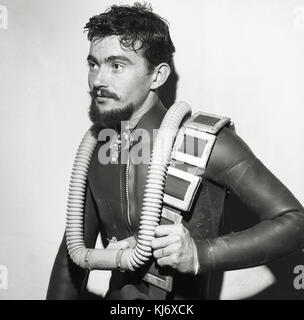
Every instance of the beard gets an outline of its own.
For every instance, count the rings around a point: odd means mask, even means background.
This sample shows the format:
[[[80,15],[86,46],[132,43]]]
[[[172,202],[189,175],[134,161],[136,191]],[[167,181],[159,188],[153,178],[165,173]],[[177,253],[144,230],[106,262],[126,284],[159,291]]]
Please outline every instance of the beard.
[[[89,111],[89,118],[98,129],[105,128],[112,128],[119,129],[122,121],[126,121],[129,120],[134,111],[134,107],[133,102],[123,107],[118,108],[118,107],[112,110],[100,110],[95,101],[93,93],[90,93],[91,97],[91,103]]]

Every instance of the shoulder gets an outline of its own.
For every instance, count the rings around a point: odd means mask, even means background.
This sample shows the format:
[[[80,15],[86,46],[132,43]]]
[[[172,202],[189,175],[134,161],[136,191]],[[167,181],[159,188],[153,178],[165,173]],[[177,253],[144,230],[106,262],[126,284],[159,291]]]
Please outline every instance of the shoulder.
[[[189,140],[189,136],[195,136],[196,140],[194,144],[197,144],[196,161],[197,165],[203,164],[203,171],[206,177],[211,179],[223,171],[227,170],[245,159],[255,159],[254,155],[246,143],[236,134],[234,124],[229,117],[202,112],[197,112],[186,121],[184,122],[181,136],[183,136],[183,140]],[[191,142],[193,143],[193,138]]]
[[[208,165],[206,169],[206,176],[211,179],[216,177],[221,173],[227,171],[232,168],[236,166],[240,163],[244,161],[255,161],[256,159],[255,155],[247,144],[236,132],[234,126],[226,126],[222,128],[217,134],[216,140],[209,158]]]

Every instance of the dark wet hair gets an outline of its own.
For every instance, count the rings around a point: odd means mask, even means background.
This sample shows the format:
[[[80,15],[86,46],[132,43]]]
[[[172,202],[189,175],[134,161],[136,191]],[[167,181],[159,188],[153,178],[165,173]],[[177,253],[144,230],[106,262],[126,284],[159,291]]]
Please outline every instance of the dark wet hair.
[[[120,42],[123,47],[127,47],[137,52],[141,50],[142,54],[148,62],[149,70],[153,70],[155,66],[163,62],[167,63],[172,67],[173,56],[175,49],[170,36],[169,29],[167,21],[162,18],[158,15],[152,12],[151,6],[146,4],[136,3],[132,6],[126,5],[119,6],[113,5],[106,11],[98,15],[91,17],[84,29],[88,32],[88,38],[91,42],[94,38],[101,39],[110,36],[116,35],[120,37]]]

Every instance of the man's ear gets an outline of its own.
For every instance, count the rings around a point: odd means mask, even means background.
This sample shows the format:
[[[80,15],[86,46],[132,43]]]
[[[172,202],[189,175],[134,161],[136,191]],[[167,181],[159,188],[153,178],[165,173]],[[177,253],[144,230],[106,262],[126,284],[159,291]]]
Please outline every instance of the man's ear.
[[[161,87],[167,80],[171,72],[171,70],[170,66],[166,63],[162,63],[155,67],[152,77],[152,82],[150,88],[153,90],[155,90]]]

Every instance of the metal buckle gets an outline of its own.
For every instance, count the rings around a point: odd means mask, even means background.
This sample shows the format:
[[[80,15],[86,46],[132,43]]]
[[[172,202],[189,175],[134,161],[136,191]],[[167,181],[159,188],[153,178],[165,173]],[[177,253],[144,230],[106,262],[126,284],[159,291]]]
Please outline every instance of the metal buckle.
[[[176,210],[169,208],[165,206],[164,206],[162,210],[161,218],[163,218],[172,222],[175,224],[178,224],[182,222],[182,215]]]
[[[143,279],[145,281],[151,284],[168,292],[170,292],[172,291],[173,283],[173,277],[170,275],[168,275],[164,276],[164,279],[149,273],[146,273]]]
[[[208,133],[215,134],[224,126],[230,121],[230,118],[216,115],[208,113],[197,112],[184,123],[184,126],[189,128],[196,129],[202,131],[204,131]],[[218,120],[215,124],[211,125],[203,124],[199,122],[195,121],[196,118],[201,115],[218,119]]]
[[[193,175],[187,172],[177,169],[178,168],[169,167],[168,170],[168,175],[171,175],[187,181],[190,183],[184,196],[184,200],[179,199],[171,195],[169,195],[165,193],[163,199],[164,203],[169,205],[182,211],[188,211],[191,207],[192,203],[198,187],[201,181],[201,177]]]
[[[180,129],[173,149],[172,158],[178,161],[185,163],[201,168],[204,172],[210,155],[214,144],[216,139],[215,135],[205,132],[200,131],[192,128],[185,128]],[[197,157],[190,154],[185,153],[179,150],[184,142],[185,137],[201,140],[202,142],[197,145],[203,149],[201,155]],[[194,144],[194,139],[193,142]]]
[[[162,276],[162,275],[157,276],[153,274],[147,272],[143,278],[143,280],[151,284],[168,292],[172,292],[173,283],[173,279],[172,275],[166,275]],[[181,214],[176,211],[165,206],[164,206],[162,210],[161,218],[168,220],[173,223],[176,224],[181,223],[182,219],[182,218]]]

